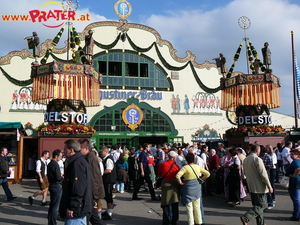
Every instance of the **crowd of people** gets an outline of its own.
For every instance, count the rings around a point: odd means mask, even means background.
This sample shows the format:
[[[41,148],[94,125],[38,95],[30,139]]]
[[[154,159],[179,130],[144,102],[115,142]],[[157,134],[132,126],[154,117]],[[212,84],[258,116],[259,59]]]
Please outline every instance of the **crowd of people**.
[[[177,225],[179,220],[179,202],[185,206],[189,225],[205,224],[205,217],[202,197],[216,195],[225,197],[225,202],[231,207],[235,207],[241,204],[244,198],[249,194],[253,206],[240,218],[243,225],[247,225],[254,217],[258,225],[264,225],[263,211],[275,207],[276,199],[275,183],[279,182],[281,175],[290,176],[290,184],[288,189],[293,205],[292,221],[300,221],[300,140],[295,146],[289,141],[282,146],[279,142],[275,148],[270,145],[263,146],[256,142],[244,150],[241,145],[227,147],[222,143],[218,143],[216,149],[210,148],[202,142],[190,145],[186,143],[170,145],[166,143],[159,145],[145,143],[137,148],[123,148],[119,145],[105,146],[98,150],[91,148],[89,139],[70,139],[64,142],[64,151],[57,149],[51,152],[52,160],[50,160],[50,151],[44,150],[40,159],[36,161],[37,180],[40,190],[27,198],[31,206],[38,195],[42,195],[41,206],[47,205],[46,198],[50,191],[50,204],[48,212],[48,224],[56,224],[57,218],[65,220],[65,224],[106,224],[104,220],[111,220],[113,216],[113,210],[116,205],[114,201],[115,193],[121,194],[127,191],[132,191],[132,201],[141,200],[138,195],[143,189],[150,193],[151,200],[160,202],[163,213],[163,225],[171,224]],[[7,149],[1,147],[0,158],[0,182],[9,201],[15,199],[8,187],[7,178],[9,174],[8,163],[6,159]],[[103,213],[103,199],[106,203],[106,209]],[[160,189],[160,194],[156,196],[157,189]]]

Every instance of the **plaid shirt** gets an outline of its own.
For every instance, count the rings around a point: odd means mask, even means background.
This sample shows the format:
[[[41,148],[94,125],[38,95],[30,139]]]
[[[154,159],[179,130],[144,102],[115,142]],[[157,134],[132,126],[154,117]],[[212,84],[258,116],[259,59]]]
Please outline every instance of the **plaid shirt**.
[[[267,171],[270,171],[271,168],[273,168],[273,162],[272,158],[269,154],[265,153],[265,154],[262,158],[262,159]]]

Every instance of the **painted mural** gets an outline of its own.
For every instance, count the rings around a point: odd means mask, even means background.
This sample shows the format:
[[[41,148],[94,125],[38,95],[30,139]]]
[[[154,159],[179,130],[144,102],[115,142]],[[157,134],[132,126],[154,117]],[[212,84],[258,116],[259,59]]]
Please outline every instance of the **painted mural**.
[[[220,106],[221,106],[221,102],[220,98],[215,96],[214,94],[202,92],[198,92],[189,99],[187,94],[184,95],[184,99],[180,99],[180,98],[179,94],[172,94],[172,98],[170,99],[172,111],[172,115],[178,114],[179,115],[195,115],[212,114],[216,114],[221,115],[221,111]]]
[[[32,87],[23,87],[18,90],[15,90],[12,94],[11,106],[9,111],[12,112],[20,112],[29,111],[42,112],[46,110],[46,104],[41,104],[32,100],[31,96],[32,94]]]

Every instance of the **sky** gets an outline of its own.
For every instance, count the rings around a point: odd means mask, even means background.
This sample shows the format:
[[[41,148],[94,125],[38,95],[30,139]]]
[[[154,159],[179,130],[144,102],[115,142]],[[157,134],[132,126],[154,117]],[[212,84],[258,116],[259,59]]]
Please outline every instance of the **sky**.
[[[281,79],[281,107],[273,110],[274,111],[294,116],[293,96],[291,31],[294,31],[294,49],[300,60],[300,0],[220,0],[216,1],[208,0],[128,0],[132,7],[132,12],[127,20],[132,23],[136,23],[146,25],[158,31],[162,38],[171,42],[180,58],[186,56],[186,51],[191,51],[196,57],[198,64],[207,61],[214,62],[212,59],[223,53],[227,61],[228,70],[233,62],[234,55],[239,45],[245,37],[249,39],[259,54],[259,58],[262,59],[261,52],[264,42],[268,42],[272,55],[272,73]],[[0,56],[4,56],[12,51],[27,48],[26,42],[23,38],[31,35],[33,30],[37,32],[42,42],[55,36],[60,28],[48,28],[38,22],[34,23],[30,21],[4,21],[1,16],[0,21],[1,36],[0,41]],[[114,10],[114,5],[118,0],[79,0],[79,6],[76,11],[77,15],[90,15],[90,21],[77,21],[73,23],[79,33],[90,23],[101,21],[116,21],[120,19]],[[0,10],[0,15],[28,15],[31,10],[46,10],[62,9],[59,5],[43,0],[0,0],[1,5]],[[243,47],[239,60],[236,64],[234,71],[240,71],[247,74],[246,51]],[[248,30],[243,30],[238,24],[238,20],[242,15],[250,19],[251,25]],[[44,24],[48,25],[57,25],[58,21],[51,20]],[[63,42],[57,47],[63,47]],[[59,0],[54,2],[63,2]]]

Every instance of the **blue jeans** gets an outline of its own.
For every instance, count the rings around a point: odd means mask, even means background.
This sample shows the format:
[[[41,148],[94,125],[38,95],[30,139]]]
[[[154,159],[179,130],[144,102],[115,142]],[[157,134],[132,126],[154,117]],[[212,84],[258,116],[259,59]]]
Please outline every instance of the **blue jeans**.
[[[268,206],[272,206],[273,208],[274,205],[273,200],[271,194],[272,193],[266,193],[266,195]]]
[[[2,178],[4,179],[0,179],[0,184],[1,184],[4,191],[7,197],[7,199],[9,199],[13,198],[13,196],[9,188],[9,187],[8,183],[7,178]]]
[[[86,216],[78,218],[74,218],[66,219],[65,221],[65,225],[87,225],[87,221]]]
[[[56,221],[57,216],[60,203],[62,194],[62,185],[60,184],[50,184],[49,188],[50,196],[50,204],[48,212],[48,225],[55,225],[57,224]]]
[[[300,189],[290,188],[288,189],[290,196],[290,197],[293,203],[293,216],[294,218],[298,218],[299,220],[300,216]]]
[[[124,191],[124,183],[126,182],[122,181],[117,181],[116,186],[117,191],[122,192],[120,191]]]

